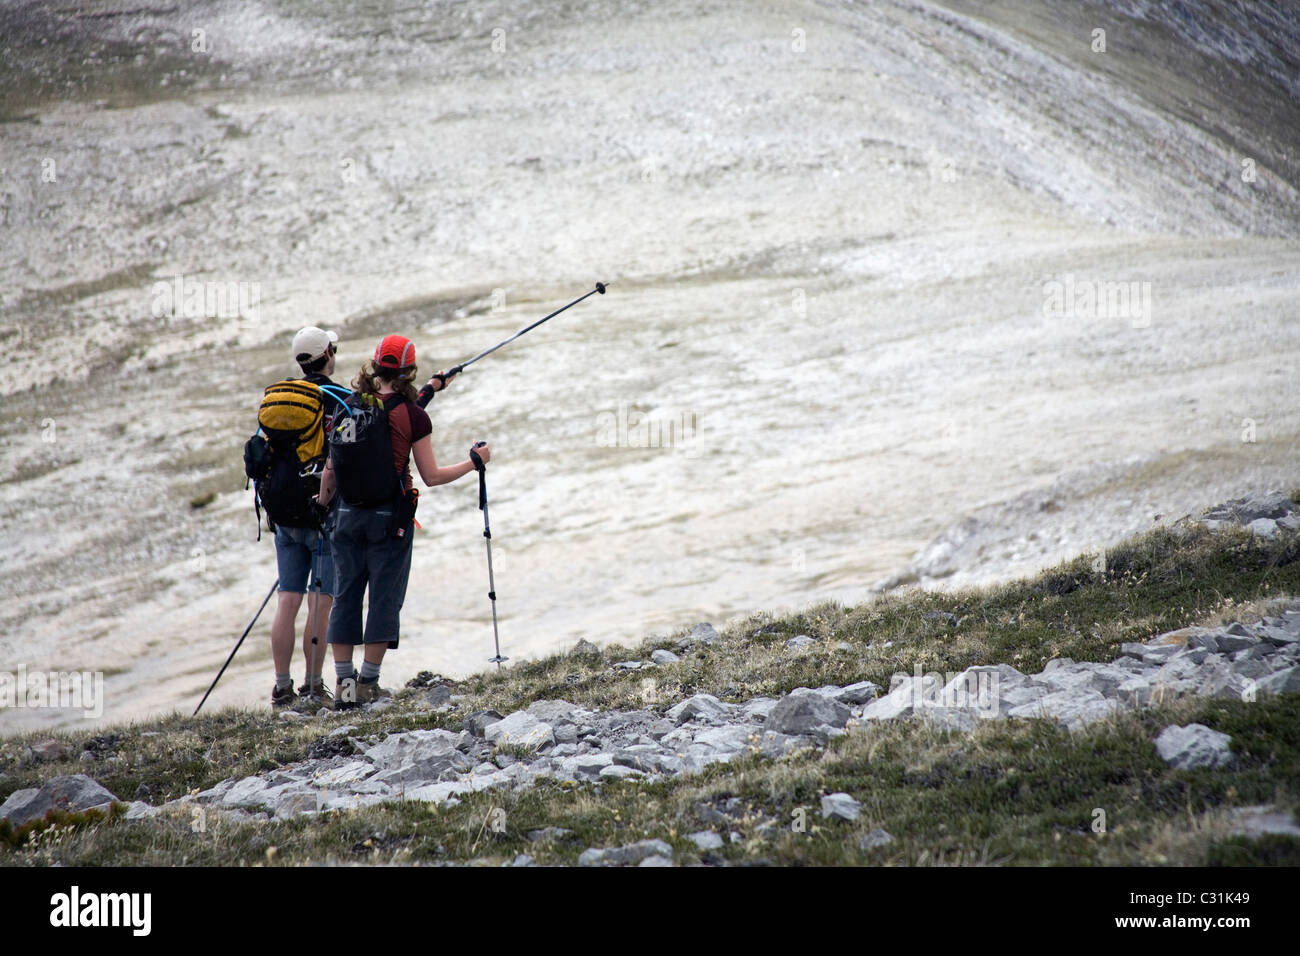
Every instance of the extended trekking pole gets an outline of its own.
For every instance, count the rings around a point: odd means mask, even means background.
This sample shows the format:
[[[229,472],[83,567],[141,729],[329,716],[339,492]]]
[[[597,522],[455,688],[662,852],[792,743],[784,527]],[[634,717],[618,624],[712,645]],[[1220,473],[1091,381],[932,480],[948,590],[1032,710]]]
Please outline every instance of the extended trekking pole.
[[[323,583],[320,579],[320,564],[322,556],[324,535],[323,529],[318,529],[318,538],[313,573],[317,578],[315,609],[313,613],[314,630],[312,638],[312,654],[306,682],[309,695],[313,694],[317,663],[319,656],[319,604]]]
[[[495,589],[491,547],[491,535],[488,515],[485,476],[485,464],[474,449],[483,446],[485,442],[476,442],[470,452],[471,459],[478,473],[479,481],[479,507],[484,513],[484,529],[489,576],[489,597],[491,601],[496,655],[488,661],[497,663],[499,670],[502,663],[507,660],[500,652]]]
[[[453,367],[441,375],[434,376],[444,381],[452,376],[461,372],[471,364],[499,349],[505,345],[594,294],[605,294],[606,288],[613,283],[596,282],[595,288],[564,306],[547,315],[494,346]]]
[[[237,652],[243,641],[251,630],[271,597],[275,593],[278,583],[278,577],[268,592],[257,612],[249,623],[220,671],[196,708],[192,716],[196,716]]]

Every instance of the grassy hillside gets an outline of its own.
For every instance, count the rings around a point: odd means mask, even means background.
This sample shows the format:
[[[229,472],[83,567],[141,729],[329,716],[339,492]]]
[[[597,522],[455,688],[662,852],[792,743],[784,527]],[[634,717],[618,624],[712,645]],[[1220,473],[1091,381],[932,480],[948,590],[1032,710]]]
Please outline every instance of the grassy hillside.
[[[1251,701],[1192,699],[1119,715],[1074,735],[1045,721],[988,721],[970,733],[943,731],[913,720],[879,723],[775,762],[755,756],[658,782],[545,783],[518,793],[496,790],[466,795],[450,809],[413,801],[278,821],[208,811],[200,829],[192,808],[142,821],[92,812],[59,816],[17,830],[0,821],[0,862],[11,865],[277,864],[369,862],[502,864],[525,852],[542,864],[574,864],[580,851],[656,837],[672,844],[676,862],[796,864],[1300,864],[1300,840],[1277,835],[1255,840],[1230,835],[1233,808],[1263,803],[1294,811],[1300,803],[1300,696],[1284,695]],[[458,729],[466,713],[491,707],[505,714],[538,699],[562,698],[589,708],[662,709],[701,690],[733,702],[799,688],[871,680],[887,688],[892,674],[1004,662],[1031,673],[1054,657],[1111,661],[1124,643],[1194,623],[1254,620],[1277,597],[1300,594],[1300,531],[1263,539],[1241,530],[1191,527],[1154,530],[1111,549],[1100,573],[1086,555],[1024,581],[960,593],[898,592],[852,608],[825,604],[785,618],[759,615],[725,629],[721,643],[696,647],[650,675],[617,670],[612,664],[675,645],[669,636],[590,655],[555,655],[455,682],[450,712],[429,712],[420,689],[406,689],[384,713],[353,713],[296,721],[261,712],[226,711],[56,737],[43,758],[29,748],[49,734],[7,739],[0,748],[0,797],[68,772],[89,774],[122,799],[156,803],[311,756],[351,751],[347,738],[325,736],[346,723],[360,736],[424,727]],[[1165,725],[1192,720],[1232,735],[1236,761],[1231,769],[1178,771],[1161,762],[1150,742]],[[819,797],[839,790],[862,801],[862,818],[853,824],[822,820]],[[739,835],[719,849],[701,852],[684,835],[705,828]],[[860,838],[879,826],[895,838],[883,846],[860,850]],[[568,838],[530,840],[527,833],[549,826],[573,831]],[[795,634],[810,634],[818,643],[796,653],[784,643]],[[1093,832],[1097,809],[1105,810],[1106,833]],[[802,832],[791,827],[799,807],[808,811]]]

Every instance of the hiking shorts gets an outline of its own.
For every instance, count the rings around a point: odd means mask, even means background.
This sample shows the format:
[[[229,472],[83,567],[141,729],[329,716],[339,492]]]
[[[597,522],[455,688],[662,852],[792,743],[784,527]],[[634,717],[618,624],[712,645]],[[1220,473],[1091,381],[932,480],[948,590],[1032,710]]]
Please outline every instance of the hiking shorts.
[[[413,523],[407,524],[405,536],[398,538],[389,535],[392,506],[367,509],[338,503],[332,539],[336,584],[329,622],[327,643],[335,644],[387,643],[389,648],[397,648],[399,639],[399,618],[406,591],[412,555]],[[369,590],[369,606],[362,626],[363,599]]]
[[[336,574],[332,553],[330,538],[313,528],[293,528],[277,525],[275,533],[276,558],[279,577],[278,590],[282,592],[304,593],[309,589],[331,596],[335,593]],[[319,561],[317,553],[318,542],[320,546]]]

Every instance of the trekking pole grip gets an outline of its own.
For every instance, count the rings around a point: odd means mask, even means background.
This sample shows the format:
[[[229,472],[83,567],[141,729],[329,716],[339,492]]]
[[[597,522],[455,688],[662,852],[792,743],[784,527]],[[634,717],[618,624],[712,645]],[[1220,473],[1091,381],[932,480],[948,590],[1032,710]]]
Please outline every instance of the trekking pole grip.
[[[486,444],[485,442],[479,441],[471,448],[469,453],[473,464],[479,476],[479,509],[484,510],[486,506],[485,464],[475,449]]]

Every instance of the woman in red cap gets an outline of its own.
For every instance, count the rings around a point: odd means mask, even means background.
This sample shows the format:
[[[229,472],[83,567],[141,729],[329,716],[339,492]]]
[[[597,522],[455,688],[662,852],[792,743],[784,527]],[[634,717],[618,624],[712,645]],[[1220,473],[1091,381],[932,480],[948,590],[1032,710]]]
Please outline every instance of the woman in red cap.
[[[444,484],[476,471],[471,459],[439,468],[432,449],[430,421],[422,406],[451,379],[436,374],[417,394],[413,382],[416,372],[415,345],[400,334],[384,337],[352,383],[355,391],[348,401],[350,414],[338,416],[330,441],[330,458],[323,475],[318,501],[327,507],[337,495],[339,500],[331,544],[335,568],[335,599],[330,615],[327,640],[333,647],[337,680],[334,707],[344,710],[386,695],[379,686],[380,665],[387,649],[398,647],[400,613],[409,577],[416,492],[409,465],[412,458],[426,487]],[[357,644],[365,644],[363,667],[357,674],[351,661]],[[362,603],[368,586],[369,610],[362,628]],[[491,459],[487,445],[475,449],[484,462]]]

